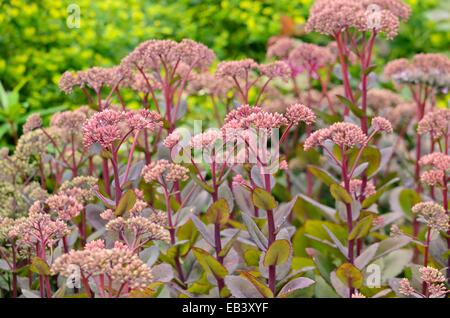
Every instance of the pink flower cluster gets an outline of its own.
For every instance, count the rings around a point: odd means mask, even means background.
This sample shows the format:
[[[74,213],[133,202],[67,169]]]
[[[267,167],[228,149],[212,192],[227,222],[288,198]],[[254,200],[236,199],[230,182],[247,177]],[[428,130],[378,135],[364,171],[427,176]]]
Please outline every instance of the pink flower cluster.
[[[52,211],[56,212],[58,216],[61,220],[68,221],[72,219],[78,215],[84,209],[83,205],[78,202],[75,198],[64,194],[56,194],[49,197],[45,202],[49,207]]]
[[[169,182],[184,181],[188,179],[188,169],[180,165],[172,163],[164,159],[161,159],[144,167],[142,171],[142,175],[145,181],[148,183],[155,181],[163,185],[166,181]]]
[[[114,141],[118,141],[125,137],[127,133],[133,130],[138,130],[147,129],[153,131],[162,126],[162,124],[160,115],[154,112],[146,110],[132,111],[127,111],[129,112],[106,109],[97,113],[84,123],[83,128],[84,146],[87,148],[96,143],[100,144],[104,148],[110,148]]]
[[[427,85],[441,89],[448,89],[450,86],[450,58],[442,54],[434,53],[429,53],[425,54],[418,54],[414,56],[411,62],[406,59],[400,59],[391,61],[385,66],[384,73],[386,77],[394,80],[400,83],[423,83]]]
[[[363,132],[360,127],[352,123],[340,122],[341,123],[336,123],[327,128],[323,128],[316,131],[309,136],[305,141],[304,145],[304,149],[307,150],[318,146],[322,146],[326,140],[330,140],[334,143],[340,147],[345,149],[366,143],[367,137]]]

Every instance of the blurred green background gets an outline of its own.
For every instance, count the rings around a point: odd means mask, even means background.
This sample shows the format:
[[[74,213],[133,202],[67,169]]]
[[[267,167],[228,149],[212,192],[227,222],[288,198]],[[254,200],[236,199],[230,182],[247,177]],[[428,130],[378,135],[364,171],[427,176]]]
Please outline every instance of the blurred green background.
[[[65,1],[59,0],[0,0],[0,81],[8,93],[0,90],[1,111],[0,118],[3,129],[8,129],[4,122],[10,120],[22,122],[26,113],[42,109],[51,112],[62,107],[73,105],[76,100],[68,97],[58,90],[57,83],[61,74],[67,70],[81,70],[95,65],[109,66],[119,62],[130,50],[142,41],[152,38],[169,38],[179,40],[186,37],[202,42],[212,48],[220,59],[231,59],[247,56],[260,61],[264,59],[268,39],[272,36],[281,34],[292,35],[309,42],[326,43],[328,39],[317,34],[302,34],[302,25],[306,20],[312,0],[266,0],[262,1],[230,0],[151,0],[104,0],[100,1],[78,0]],[[399,35],[391,42],[382,42],[378,49],[378,56],[386,60],[404,56],[410,56],[418,52],[442,52],[449,53],[450,41],[450,0],[405,0],[413,7],[413,13],[407,24],[403,23]],[[81,15],[80,28],[71,29],[66,25],[69,4],[79,5]]]

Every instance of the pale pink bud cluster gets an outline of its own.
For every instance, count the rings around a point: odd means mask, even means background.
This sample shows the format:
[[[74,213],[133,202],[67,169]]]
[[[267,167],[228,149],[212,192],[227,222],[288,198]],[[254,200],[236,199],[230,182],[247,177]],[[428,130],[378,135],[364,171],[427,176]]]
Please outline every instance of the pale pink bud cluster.
[[[117,77],[116,71],[117,73],[118,69],[116,68],[93,67],[85,71],[81,71],[77,73],[77,77],[80,84],[80,87],[87,86],[91,88],[96,92],[100,92],[101,88],[105,86],[114,86],[110,85],[113,79]]]
[[[84,123],[83,127],[84,145],[87,148],[96,143],[100,144],[104,148],[109,148],[114,142],[122,139],[126,134],[132,130],[140,130],[147,129],[153,131],[162,126],[161,118],[159,114],[155,112],[143,109],[138,111],[129,111],[127,112],[110,109],[106,109],[97,113]]]
[[[288,79],[291,73],[291,70],[288,64],[282,61],[277,61],[272,63],[264,64],[259,65],[259,69],[262,75],[263,75],[269,78],[275,78],[277,77],[283,79]]]
[[[421,182],[422,182],[430,186],[440,186],[440,187],[444,186],[445,175],[444,171],[440,170],[428,170],[430,171],[426,171],[421,174]]]
[[[61,220],[68,221],[80,214],[84,207],[73,197],[63,194],[54,194],[49,197],[45,202],[49,207],[52,211],[56,212],[58,216]]]
[[[58,85],[60,90],[68,94],[72,93],[73,87],[81,85],[81,81],[71,72],[67,71],[65,72],[64,72],[59,81]]]
[[[251,107],[248,105],[243,105],[227,114],[223,125],[221,129],[225,136],[232,135],[232,131],[249,129],[250,128],[262,129],[270,133],[272,129],[280,128],[289,124],[296,125],[302,122],[304,122],[309,125],[315,122],[316,117],[312,110],[304,105],[300,104],[293,104],[288,107],[284,115],[276,112],[268,112],[257,106]]]
[[[354,124],[350,123],[342,122],[338,122],[327,128],[320,129],[311,134],[305,141],[304,145],[304,149],[308,150],[314,147],[321,146],[326,140],[330,140],[334,143],[340,147],[344,149],[351,148],[358,145],[364,144],[367,140],[367,136],[363,132],[360,127]]]
[[[406,278],[404,278],[400,280],[399,287],[399,292],[404,295],[406,296],[410,296],[414,294],[415,292],[415,290],[411,285],[408,279]]]
[[[355,198],[359,199],[362,195],[362,187],[363,183],[362,180],[358,179],[352,179],[349,184],[350,192]],[[364,189],[364,197],[369,197],[375,194],[376,190],[374,184],[371,182],[367,182]],[[342,181],[341,185],[344,186],[344,184]]]
[[[140,130],[147,129],[151,131],[154,131],[163,126],[162,125],[161,116],[156,112],[145,109],[143,109],[136,111],[128,111],[126,120],[128,125],[130,129],[135,130]]]
[[[309,125],[313,124],[316,120],[316,116],[312,110],[308,107],[302,104],[295,104],[288,106],[288,107],[285,113],[285,117],[289,120],[290,124],[296,125],[300,123],[301,122],[303,122]]]
[[[422,135],[428,133],[430,133],[433,139],[439,139],[440,137],[448,135],[450,130],[450,109],[440,109],[428,113],[419,121],[417,130],[418,134]]]
[[[374,1],[346,0],[316,0],[310,11],[310,15],[306,25],[307,32],[316,31],[323,34],[334,35],[347,29],[354,28],[360,31],[368,31],[375,29],[379,32],[384,32],[390,40],[397,34],[399,25],[399,20],[408,18],[410,10],[407,5],[398,0],[386,1]],[[373,21],[377,23],[370,23]]]
[[[166,147],[170,149],[171,149],[177,145],[181,139],[181,135],[180,134],[176,132],[172,132],[164,139],[163,144]]]
[[[100,217],[104,220],[108,220],[108,221],[113,219],[114,217],[114,211],[111,209],[106,209],[106,210],[101,213],[100,212]]]
[[[123,60],[121,64],[124,68],[131,69],[137,67],[141,69],[150,69],[158,72],[164,67],[169,67],[174,71],[182,63],[187,65],[190,69],[195,68],[204,68],[209,66],[215,58],[214,52],[202,44],[188,39],[185,39],[180,42],[176,42],[171,40],[149,40],[142,43],[137,47]]]
[[[432,53],[425,54],[418,54],[413,57],[412,62],[405,59],[401,59],[392,61],[387,64],[384,71],[385,76],[394,80],[400,83],[416,84],[421,83],[440,89],[448,89],[450,86],[450,58],[442,54]]]
[[[403,98],[399,95],[387,89],[383,89],[373,88],[368,91],[367,96],[367,105],[378,114],[382,113],[386,110],[390,110],[390,108],[395,106],[403,102]]]
[[[387,115],[387,117],[391,122],[394,126],[409,124],[412,118],[415,116],[416,112],[416,104],[412,102],[408,102],[404,103],[401,103],[396,106],[389,111]]]
[[[224,61],[219,63],[216,70],[215,76],[219,78],[229,78],[227,77],[236,78],[243,78],[250,74],[250,72],[258,70],[258,64],[252,59],[244,59],[237,61]]]
[[[195,149],[203,149],[213,147],[217,141],[221,140],[221,136],[222,138],[221,132],[217,130],[212,129],[202,133],[198,134],[192,137],[189,143],[190,147],[194,148]]]
[[[159,225],[163,227],[167,227],[168,225],[168,215],[166,212],[157,210],[159,211],[152,211],[154,212],[150,214],[149,219],[150,221]]]
[[[78,176],[70,180],[65,181],[59,188],[59,193],[65,194],[73,197],[82,204],[86,204],[91,201],[95,199],[95,191],[92,189],[96,186],[98,182],[98,178],[91,176]]]
[[[293,49],[289,55],[289,63],[295,67],[300,69],[299,71],[305,70],[311,73],[315,72],[319,69],[329,64],[333,64],[335,60],[334,56],[331,52],[328,47],[322,47],[314,44],[304,43],[300,43],[297,47]]]
[[[446,279],[444,275],[438,270],[432,267],[429,266],[425,267],[420,267],[419,271],[421,275],[421,280],[427,284],[427,288],[430,298],[439,298],[444,296],[450,292],[445,285]]]
[[[28,217],[18,220],[15,225],[10,231],[10,235],[18,238],[19,245],[27,246],[32,248],[36,248],[36,244],[39,244],[43,247],[52,247],[63,237],[69,234],[70,232],[65,222],[59,219],[52,220],[51,216],[43,211],[40,202],[36,202],[30,209]]]
[[[188,179],[188,175],[189,171],[188,169],[180,165],[172,163],[164,159],[162,159],[145,166],[142,171],[142,175],[145,181],[148,183],[155,181],[159,183],[165,183],[165,181],[172,182],[180,181],[184,181]]]
[[[434,153],[423,156],[419,161],[420,166],[429,166],[433,169],[431,169],[422,173],[421,177],[421,181],[426,184],[430,186],[438,186],[443,187],[448,181],[446,177],[446,171],[450,171],[450,156],[442,153]]]
[[[140,73],[137,73],[133,75],[132,79],[131,79],[123,84],[127,86],[138,92],[151,93],[152,90],[157,90],[162,88],[162,85],[155,79],[153,75],[146,73],[145,72],[145,76]]]
[[[51,269],[52,274],[60,274],[66,277],[70,277],[72,273],[71,267],[74,265],[78,266],[84,277],[88,278],[102,275],[111,281],[111,285],[116,284],[120,285],[127,284],[132,289],[145,289],[153,280],[153,276],[149,267],[139,259],[139,257],[130,250],[124,247],[123,244],[117,244],[111,249],[105,249],[103,244],[96,243],[81,251],[72,250],[68,253],[61,256],[56,259]]]
[[[122,217],[118,217],[109,221],[106,225],[106,229],[109,231],[118,232],[130,231],[137,238],[144,238],[148,240],[158,240],[168,242],[170,241],[170,236],[168,231],[164,227],[159,224],[153,222],[149,219],[141,216],[133,216],[126,219]]]
[[[125,112],[107,109],[93,115],[83,126],[84,147],[87,148],[96,143],[100,144],[104,148],[108,148],[116,141],[121,139],[123,135],[123,126],[125,118]]]
[[[39,114],[36,113],[29,116],[23,127],[23,132],[26,133],[41,127],[42,125],[42,120]]]
[[[286,37],[284,37],[277,40],[269,46],[267,52],[267,56],[268,58],[272,58],[274,57],[279,59],[286,60],[289,56],[290,52],[295,48],[298,43],[295,39]]]
[[[52,116],[51,120],[50,125],[56,127],[61,128],[70,133],[78,133],[81,129],[83,125],[87,118],[86,114],[84,112],[77,110],[73,111],[66,111],[57,113]]]
[[[424,156],[419,160],[419,164],[423,166],[430,166],[436,169],[443,171],[449,171],[450,169],[450,156],[439,152],[435,152],[437,153],[432,153]]]
[[[434,202],[431,201],[427,202],[422,202],[417,204],[412,207],[412,212],[419,215],[419,219],[423,221],[429,227],[437,231],[441,231],[446,232],[449,228],[449,217],[446,213],[445,209],[440,205]]]
[[[391,123],[387,119],[377,116],[379,117],[374,117],[372,120],[372,127],[373,127],[375,131],[381,132],[392,133],[393,131],[393,129]]]

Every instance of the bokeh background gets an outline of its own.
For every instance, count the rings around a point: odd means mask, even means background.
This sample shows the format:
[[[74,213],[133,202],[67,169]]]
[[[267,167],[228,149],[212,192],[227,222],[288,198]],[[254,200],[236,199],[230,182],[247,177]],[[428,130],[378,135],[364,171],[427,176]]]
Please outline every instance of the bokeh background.
[[[29,113],[38,111],[45,114],[72,107],[79,103],[77,96],[66,96],[58,90],[57,84],[60,76],[65,70],[79,70],[94,66],[110,66],[116,64],[133,48],[141,42],[150,38],[179,40],[183,38],[190,38],[208,45],[215,51],[219,59],[234,59],[242,57],[250,57],[260,61],[264,60],[268,38],[280,35],[294,36],[304,41],[316,43],[328,43],[328,38],[315,34],[304,34],[303,29],[312,0],[165,0],[104,0],[100,1],[78,0],[0,0],[0,109],[0,136],[3,144],[11,142],[11,128],[16,132]],[[411,56],[419,52],[437,52],[450,53],[450,0],[405,0],[412,6],[412,15],[409,21],[401,25],[400,34],[392,41],[383,41],[378,47],[377,64],[383,64],[390,59]],[[68,7],[71,3],[80,6],[80,28],[71,29],[67,25]]]

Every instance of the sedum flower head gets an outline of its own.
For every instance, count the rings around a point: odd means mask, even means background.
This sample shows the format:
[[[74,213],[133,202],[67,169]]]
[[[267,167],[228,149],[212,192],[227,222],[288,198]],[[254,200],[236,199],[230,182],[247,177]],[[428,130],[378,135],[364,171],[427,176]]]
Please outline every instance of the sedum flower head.
[[[23,127],[23,132],[26,133],[41,127],[42,125],[42,120],[39,114],[36,113],[29,116]]]
[[[150,219],[142,216],[133,216],[126,219],[122,217],[118,217],[109,221],[106,225],[106,230],[115,232],[130,231],[136,237],[141,237],[146,238],[149,240],[159,240],[167,242],[171,241],[170,240],[170,236],[168,230],[159,224],[154,222]]]
[[[387,117],[394,126],[399,126],[408,125],[414,117],[416,114],[416,104],[411,102],[404,102],[406,103],[401,103],[395,106],[394,108],[390,109],[388,113],[387,112]]]
[[[58,216],[61,220],[68,221],[80,214],[84,207],[73,197],[69,196],[65,194],[54,194],[49,197],[45,202],[49,207],[52,211],[56,212]]]
[[[190,147],[194,148],[195,149],[203,149],[213,147],[216,143],[218,141],[221,139],[221,132],[217,130],[213,129],[212,129],[202,133],[200,133],[192,137],[189,143]]]
[[[397,35],[399,24],[399,20],[405,20],[409,17],[410,11],[409,7],[399,0],[362,1],[358,0],[316,0],[310,11],[310,15],[306,25],[307,32],[316,31],[323,34],[334,35],[346,29],[354,28],[360,31],[368,31],[375,29],[379,32],[383,32],[390,40]]]
[[[330,140],[337,145],[342,148],[351,148],[357,145],[365,143],[367,136],[363,132],[360,127],[354,124],[350,123],[342,122],[338,122],[327,128],[320,129],[311,134],[305,141],[304,145],[304,149],[308,150],[314,147],[321,146],[326,140]]]
[[[443,136],[447,136],[449,134],[450,120],[450,109],[440,109],[428,113],[419,121],[417,130],[418,134],[422,135],[428,133],[434,138],[432,139],[438,139]]]
[[[245,59],[237,61],[224,61],[219,63],[216,70],[215,76],[219,78],[241,78],[245,77],[249,73],[258,69],[258,65],[253,59]]]
[[[164,139],[163,144],[166,147],[170,149],[171,149],[177,145],[181,139],[181,135],[177,132],[172,132]]]
[[[70,232],[65,222],[59,219],[52,220],[50,215],[44,212],[40,202],[38,201],[31,206],[28,217],[21,219],[17,222],[10,232],[9,234],[18,238],[19,245],[35,248],[37,243],[47,247],[52,247],[63,237],[69,234]]]
[[[268,47],[267,53],[267,57],[270,58],[274,58],[274,57],[279,59],[286,60],[289,56],[290,52],[295,48],[298,43],[295,39],[286,37],[282,37],[277,40]]]
[[[382,89],[374,88],[367,91],[367,104],[376,114],[381,114],[387,110],[391,110],[389,109],[403,102],[403,100],[401,96],[387,89]]]
[[[285,113],[285,116],[291,124],[296,125],[300,123],[300,122],[304,122],[308,125],[309,125],[313,124],[316,120],[316,116],[312,110],[308,107],[302,104],[295,104],[288,106],[288,107]]]
[[[51,126],[55,126],[71,133],[78,133],[81,129],[83,125],[87,118],[86,114],[84,112],[75,110],[76,111],[66,111],[57,113],[53,115],[50,122]]]
[[[122,285],[126,283],[132,289],[146,289],[153,279],[153,276],[149,267],[139,259],[139,257],[130,250],[117,243],[112,249],[104,249],[104,243],[95,242],[97,243],[90,243],[85,249],[80,251],[72,250],[68,253],[63,255],[56,259],[51,269],[52,274],[60,274],[68,278],[72,273],[71,267],[75,265],[79,267],[85,278],[93,277],[103,274],[115,284]]]
[[[148,183],[155,181],[159,183],[180,181],[184,181],[188,179],[188,169],[180,165],[172,163],[164,159],[162,159],[145,166],[142,171],[142,175],[145,181]]]
[[[411,61],[404,59],[394,60],[387,64],[384,71],[385,76],[399,83],[416,84],[420,83],[440,89],[447,90],[450,86],[450,58],[442,54],[432,53],[422,54],[424,53],[415,55]]]
[[[130,129],[135,130],[140,130],[147,129],[151,131],[154,131],[162,126],[161,116],[157,112],[151,111],[144,109],[136,111],[130,111],[126,113],[126,117],[127,123]]]
[[[84,147],[87,148],[96,143],[100,144],[104,148],[109,148],[115,141],[120,140],[123,135],[123,124],[125,119],[126,113],[122,111],[118,111],[110,109],[106,109],[93,115],[83,126]]]
[[[399,287],[399,292],[404,295],[406,296],[410,296],[414,294],[415,292],[414,288],[411,285],[408,279],[404,278],[402,279],[401,279]]]
[[[356,198],[360,198],[362,195],[362,187],[363,183],[362,180],[358,179],[353,179],[351,180],[350,181],[350,194],[352,194]],[[364,197],[369,197],[375,194],[376,190],[374,185],[372,182],[368,182],[365,186],[364,191]],[[344,184],[342,181],[341,185],[344,186]]]
[[[95,195],[94,186],[96,186],[98,182],[98,178],[91,176],[78,176],[70,180],[64,181],[59,189],[59,193],[63,193],[69,196],[73,197],[82,204],[86,204],[91,201],[95,199]]]
[[[449,171],[450,169],[450,156],[443,153],[437,152],[423,156],[419,161],[420,166],[430,166],[434,168],[435,169],[443,171]]]
[[[288,64],[282,61],[278,61],[274,62],[272,62],[272,63],[259,65],[259,70],[261,74],[269,78],[275,78],[277,77],[285,80],[289,78],[291,71]]]
[[[429,227],[437,231],[447,231],[449,228],[449,218],[446,212],[442,206],[434,202],[431,201],[427,202],[422,202],[417,204],[413,206],[412,211],[413,213],[418,214],[420,219]]]
[[[440,170],[428,170],[430,171],[426,171],[421,174],[421,182],[422,182],[430,186],[437,186],[441,187],[444,186],[445,175],[444,171]]]
[[[375,131],[381,132],[392,133],[393,131],[393,129],[391,123],[387,119],[377,116],[379,117],[374,117],[372,120],[372,127],[373,127]]]
[[[295,48],[291,52],[289,56],[289,63],[299,69],[299,71],[305,70],[312,73],[316,72],[319,69],[329,64],[334,64],[335,58],[328,47],[323,47],[313,44],[305,43],[301,43]]]

